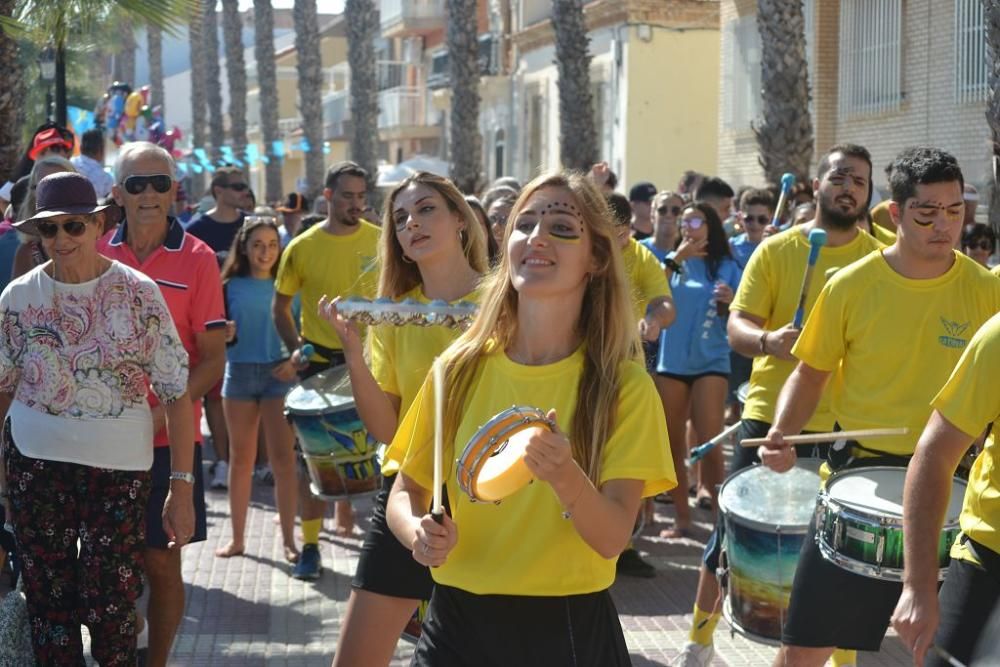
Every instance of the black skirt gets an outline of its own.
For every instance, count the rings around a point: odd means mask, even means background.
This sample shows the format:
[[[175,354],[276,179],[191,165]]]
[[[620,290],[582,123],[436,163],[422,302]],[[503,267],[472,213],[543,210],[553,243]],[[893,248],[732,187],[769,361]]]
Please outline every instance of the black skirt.
[[[512,665],[548,667],[619,667],[631,664],[617,610],[607,590],[588,594],[554,597],[495,595],[478,595],[440,584],[435,587],[412,664],[419,667],[508,667]]]

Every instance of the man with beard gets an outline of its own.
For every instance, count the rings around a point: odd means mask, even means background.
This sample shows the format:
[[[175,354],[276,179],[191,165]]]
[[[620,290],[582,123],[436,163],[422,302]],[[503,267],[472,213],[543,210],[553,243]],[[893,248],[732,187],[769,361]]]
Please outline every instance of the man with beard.
[[[871,157],[865,148],[850,143],[833,146],[820,161],[813,189],[817,194],[818,207],[816,219],[766,238],[750,257],[733,302],[727,327],[730,345],[735,352],[753,358],[749,393],[744,407],[738,439],[762,437],[768,433],[774,418],[776,400],[780,389],[795,367],[795,360],[790,351],[800,332],[791,325],[799,300],[800,288],[810,249],[808,235],[812,229],[825,229],[828,239],[818,258],[806,300],[806,314],[811,310],[829,274],[873,252],[880,246],[874,238],[858,229],[855,222],[868,205],[871,189]],[[689,639],[675,665],[687,667],[700,667],[710,664],[714,653],[712,636],[721,614],[719,607],[719,585],[715,575],[722,547],[722,526],[719,522],[705,549]],[[812,431],[830,431],[835,423],[826,397],[818,403],[815,413],[803,428]],[[731,475],[758,461],[753,449],[736,447],[730,469]],[[799,451],[803,456],[815,456],[821,452],[808,446]]]
[[[375,259],[380,229],[360,218],[366,206],[367,172],[353,161],[334,164],[327,173],[323,195],[328,204],[328,214],[324,223],[315,225],[292,240],[281,257],[275,287],[273,315],[279,334],[292,355],[293,362],[305,368],[306,377],[344,362],[341,342],[333,329],[320,318],[316,307],[321,296],[353,296],[371,298],[375,296],[377,275]],[[304,547],[292,575],[298,579],[317,579],[321,573],[321,561],[318,542],[327,503],[313,497],[308,490],[308,480],[300,475],[300,505]],[[336,533],[348,536],[353,530],[353,511],[349,501],[341,501],[336,504]],[[301,333],[292,317],[292,301],[297,293],[301,298]],[[316,352],[307,360],[302,354],[302,345],[310,343]]]
[[[808,427],[830,380],[830,405],[843,430],[908,427],[907,435],[852,441],[830,450],[830,465],[835,471],[871,465],[906,466],[932,410],[932,400],[951,373],[973,334],[1000,309],[1000,283],[979,265],[953,248],[961,233],[964,212],[962,171],[954,157],[935,148],[918,147],[904,151],[894,161],[890,181],[892,200],[890,210],[899,232],[895,243],[844,268],[827,282],[791,352],[799,361],[778,397],[775,421],[760,452],[763,464],[781,473],[793,467],[797,453],[783,439]],[[843,568],[823,557],[817,542],[815,517],[801,549],[782,635],[782,646],[774,665],[822,666],[836,647],[877,652],[903,586],[900,582],[868,577]],[[844,540],[861,540],[848,532]]]

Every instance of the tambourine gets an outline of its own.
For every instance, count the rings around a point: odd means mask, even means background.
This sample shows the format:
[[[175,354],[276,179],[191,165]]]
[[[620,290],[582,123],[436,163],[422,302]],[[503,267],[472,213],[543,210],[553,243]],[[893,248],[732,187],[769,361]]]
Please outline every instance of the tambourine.
[[[435,300],[428,303],[422,303],[414,299],[408,299],[398,302],[385,297],[372,300],[356,297],[350,297],[336,303],[337,311],[346,319],[367,325],[388,324],[400,326],[410,324],[420,326],[464,327],[471,322],[477,311],[476,304],[464,301],[452,304],[442,300]]]
[[[514,406],[499,413],[477,431],[465,447],[461,456],[457,461],[457,480],[459,487],[472,501],[489,502],[498,502],[524,487],[532,480],[532,475],[524,461],[524,451],[531,435],[541,429],[556,430],[556,426],[542,411],[532,407]]]

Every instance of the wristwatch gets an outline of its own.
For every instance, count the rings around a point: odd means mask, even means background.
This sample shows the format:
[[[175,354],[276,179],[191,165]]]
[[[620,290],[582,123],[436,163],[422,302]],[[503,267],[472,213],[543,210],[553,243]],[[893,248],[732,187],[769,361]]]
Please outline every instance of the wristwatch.
[[[189,472],[171,472],[169,478],[171,481],[176,480],[187,482],[189,484],[194,485],[196,480],[194,475]]]

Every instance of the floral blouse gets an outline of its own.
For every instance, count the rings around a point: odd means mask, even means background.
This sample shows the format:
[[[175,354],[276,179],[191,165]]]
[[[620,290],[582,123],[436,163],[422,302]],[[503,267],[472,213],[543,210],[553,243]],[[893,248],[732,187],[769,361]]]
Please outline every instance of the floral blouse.
[[[188,377],[188,356],[181,343],[160,290],[150,278],[116,261],[97,279],[79,284],[55,282],[40,266],[9,285],[0,297],[0,392],[12,394],[15,402],[10,412],[15,442],[25,455],[39,454],[37,433],[80,441],[81,422],[103,422],[119,419],[144,427],[132,430],[141,445],[143,461],[148,446],[150,461],[152,440],[145,442],[146,430],[151,431],[147,394],[150,385],[163,403],[175,400],[186,392]],[[94,461],[78,447],[69,454],[50,458],[100,465],[114,460]],[[110,432],[100,433],[103,425],[93,435],[120,439],[127,434],[113,425]],[[52,453],[54,445],[42,443],[42,453]]]

